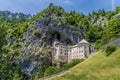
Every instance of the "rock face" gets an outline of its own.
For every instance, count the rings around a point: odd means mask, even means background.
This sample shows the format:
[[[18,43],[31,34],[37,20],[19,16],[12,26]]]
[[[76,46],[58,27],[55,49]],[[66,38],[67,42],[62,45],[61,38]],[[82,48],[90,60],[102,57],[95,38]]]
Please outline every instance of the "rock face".
[[[25,57],[19,61],[19,65],[21,65],[21,70],[27,77],[31,77],[35,75],[37,71],[41,69],[41,67],[40,67],[43,61],[44,62],[46,59],[46,63],[47,65],[45,66],[51,65],[51,60],[47,59],[49,58],[37,56],[33,55],[30,59],[30,57],[26,58]],[[26,56],[28,56],[27,54]]]
[[[107,18],[102,16],[96,17],[98,16],[93,16],[95,17],[91,18],[90,22],[91,26],[92,24],[96,24],[103,27],[104,28],[105,28],[108,22]]]
[[[118,18],[120,18],[120,13],[115,16]]]
[[[81,40],[81,39],[85,38],[84,31],[80,29],[76,29],[71,27],[71,26],[66,24],[66,20],[64,14],[65,13],[63,9],[59,9],[59,13],[56,13],[54,7],[50,7],[49,12],[46,12],[44,15],[33,22],[31,23],[24,35],[25,40],[24,42],[24,46],[22,54],[23,56],[21,60],[19,62],[21,66],[22,70],[26,75],[30,76],[34,75],[37,71],[38,70],[40,69],[40,66],[42,62],[43,57],[47,57],[47,59],[46,59],[48,63],[49,66],[51,63],[50,51],[49,50],[49,55],[46,56],[46,55],[41,54],[41,53],[45,47],[49,48],[52,47],[52,43],[56,40],[62,43],[68,44],[71,45],[69,44],[74,44]]]

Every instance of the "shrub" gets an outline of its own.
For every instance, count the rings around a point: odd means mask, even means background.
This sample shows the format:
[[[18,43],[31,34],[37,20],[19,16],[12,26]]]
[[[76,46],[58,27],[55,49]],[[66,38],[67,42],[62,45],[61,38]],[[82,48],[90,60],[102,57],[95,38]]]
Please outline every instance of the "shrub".
[[[73,66],[83,61],[85,59],[74,59],[71,64],[73,65],[71,66]]]
[[[50,75],[59,71],[59,68],[52,66],[50,66],[45,70],[44,75],[45,76],[46,76]]]
[[[64,69],[68,69],[78,64],[79,63],[83,62],[85,60],[83,59],[73,59],[71,63],[67,64],[69,63],[64,63],[63,66]]]
[[[39,80],[39,73],[37,72],[35,77],[34,80]]]
[[[4,45],[3,44],[2,50],[4,53],[8,53],[10,50],[8,46]]]
[[[107,46],[106,51],[105,49],[106,55],[107,56],[108,56],[113,53],[116,49],[116,47],[114,46]]]
[[[68,69],[72,67],[72,64],[64,63],[63,66],[64,69]]]

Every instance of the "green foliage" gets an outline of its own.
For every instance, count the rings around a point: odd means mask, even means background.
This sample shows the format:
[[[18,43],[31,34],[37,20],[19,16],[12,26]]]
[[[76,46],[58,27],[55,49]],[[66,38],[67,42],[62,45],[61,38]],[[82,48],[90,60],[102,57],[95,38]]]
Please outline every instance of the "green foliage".
[[[6,44],[6,35],[7,27],[3,25],[0,25],[0,51],[2,47],[4,44]]]
[[[112,54],[116,49],[116,47],[114,46],[107,46],[106,51],[105,49],[106,55],[107,56],[108,56]]]
[[[120,6],[117,6],[116,9],[116,13],[119,13],[120,11]]]
[[[85,60],[83,59],[74,59],[74,61],[73,59],[71,63],[61,63],[61,67],[64,69],[68,69],[78,64],[79,63],[83,62]]]
[[[105,17],[110,20],[116,13],[114,11],[110,11],[106,13]]]
[[[50,66],[45,70],[44,75],[45,76],[46,76],[50,75],[59,71],[59,68],[52,66]]]
[[[104,29],[100,26],[96,25],[92,25],[91,27],[90,25],[89,31],[87,33],[87,40],[91,42],[95,42],[100,39],[101,39],[101,34],[103,30]]]
[[[83,18],[86,17],[81,13],[77,13],[74,11],[70,11],[72,12],[66,13],[65,18],[66,16],[67,24],[68,24],[72,25],[76,27],[80,27],[79,23],[80,23]]]
[[[7,40],[15,38],[13,39],[17,39],[21,37],[20,36],[23,34],[24,30],[23,31],[24,27],[25,26],[20,26],[29,18],[24,14],[22,13],[18,14],[20,13],[15,13],[15,14],[8,11],[0,11],[0,79],[3,80],[8,80],[6,79],[13,80],[21,80],[25,79],[25,75],[24,77],[20,70],[20,66],[17,65],[13,62],[10,60],[13,58],[10,46],[8,46],[7,41]],[[20,45],[19,44],[15,44],[14,47],[14,51],[12,52],[16,53],[20,52],[16,49],[20,47]]]
[[[39,74],[38,71],[34,79],[35,80],[39,80]]]
[[[8,53],[10,50],[8,46],[4,45],[3,44],[1,51],[4,53]]]
[[[114,18],[108,22],[107,30],[106,30],[108,35],[112,35],[110,36],[115,37],[117,36],[118,33],[119,35],[120,29],[120,19],[118,18]]]
[[[44,72],[44,76],[46,76],[54,74],[62,70],[71,68],[72,67],[83,61],[85,59],[74,59],[71,63],[67,64],[69,63],[65,63],[61,62],[60,64],[60,68],[54,66],[50,66],[47,68],[46,69]]]
[[[101,9],[97,12],[97,16],[98,15],[104,16],[105,14],[106,13],[104,9]]]
[[[71,68],[72,66],[72,64],[64,63],[62,67],[62,68],[67,69]]]
[[[43,76],[45,71],[47,68],[45,61],[43,62],[42,63],[40,67],[40,75]]]
[[[101,45],[103,45],[119,37],[120,37],[120,19],[118,18],[113,18],[113,19],[109,21],[107,26],[105,30],[104,30],[102,34]]]
[[[73,66],[79,63],[84,61],[84,59],[76,59],[72,60],[72,63],[71,63]]]
[[[13,62],[9,61],[9,57],[7,56],[5,57],[0,57],[0,64],[1,62],[0,67],[0,78],[1,80],[5,80],[9,79],[10,80],[15,80],[13,79],[17,80],[20,79],[18,80],[25,79],[25,75],[24,77],[20,70],[20,66],[16,66]],[[0,53],[0,55],[1,55],[1,54]]]

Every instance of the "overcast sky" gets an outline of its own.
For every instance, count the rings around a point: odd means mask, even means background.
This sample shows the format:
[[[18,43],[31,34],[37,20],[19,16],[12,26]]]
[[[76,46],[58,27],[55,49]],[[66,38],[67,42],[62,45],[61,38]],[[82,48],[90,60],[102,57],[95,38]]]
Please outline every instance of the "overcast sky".
[[[120,6],[120,0],[0,0],[0,10],[8,10],[14,12],[22,12],[27,14],[31,13],[29,14],[33,14],[32,15],[37,13],[44,9],[48,6],[50,2],[55,3],[53,4],[61,6],[67,11],[69,11],[74,10],[78,12],[78,11],[84,13],[84,14],[88,14],[90,12],[94,11],[98,11],[100,9],[104,9],[108,11],[110,10],[114,10],[116,6]]]

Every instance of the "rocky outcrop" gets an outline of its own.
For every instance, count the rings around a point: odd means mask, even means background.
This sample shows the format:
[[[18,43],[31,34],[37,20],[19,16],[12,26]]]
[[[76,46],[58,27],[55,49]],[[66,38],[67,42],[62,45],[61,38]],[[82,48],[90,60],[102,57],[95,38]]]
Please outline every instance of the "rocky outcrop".
[[[52,43],[56,40],[62,43],[72,45],[70,44],[75,44],[82,39],[86,37],[85,36],[84,31],[80,29],[72,28],[70,25],[66,24],[66,20],[64,14],[65,13],[63,9],[60,9],[58,14],[57,12],[56,14],[54,7],[50,7],[49,12],[46,12],[44,15],[33,22],[31,23],[24,35],[24,47],[22,51],[22,56],[23,56],[19,61],[20,66],[21,64],[21,68],[22,72],[29,76],[35,75],[35,74],[40,68],[42,62],[42,58],[45,57],[47,58],[46,63],[47,61],[49,66],[51,62],[51,55],[50,57],[51,52],[46,52],[47,54],[47,56],[43,54],[42,55],[43,50],[46,46],[48,48],[52,47]]]
[[[120,18],[120,13],[115,16],[118,18]]]
[[[108,22],[107,18],[103,16],[97,16],[99,17],[95,16],[92,18],[91,19],[89,23],[92,24],[90,25],[96,24],[104,28],[105,28]]]

